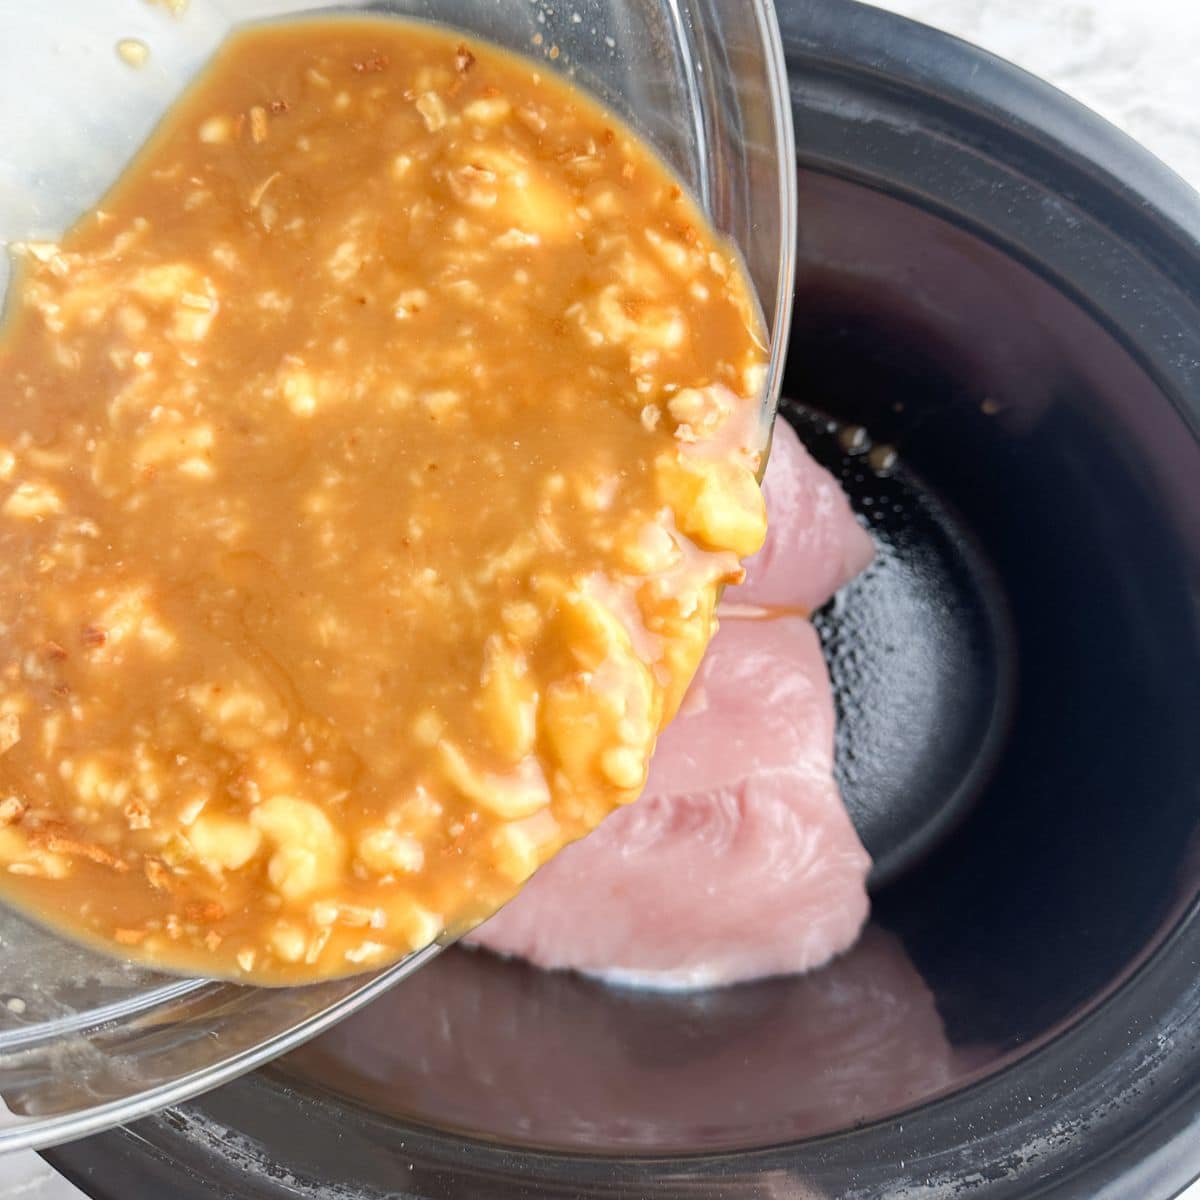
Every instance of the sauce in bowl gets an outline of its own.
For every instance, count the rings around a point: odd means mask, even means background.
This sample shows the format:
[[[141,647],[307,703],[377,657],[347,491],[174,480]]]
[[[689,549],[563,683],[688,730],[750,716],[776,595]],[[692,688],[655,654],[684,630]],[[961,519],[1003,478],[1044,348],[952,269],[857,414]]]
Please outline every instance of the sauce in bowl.
[[[0,358],[0,893],[46,922],[155,966],[282,985],[373,968],[488,917],[548,857],[640,793],[657,733],[672,716],[715,628],[715,597],[764,538],[755,430],[767,351],[745,270],[649,148],[587,96],[541,66],[431,26],[379,19],[325,20],[251,28],[231,38],[106,199],[58,244],[24,244]]]

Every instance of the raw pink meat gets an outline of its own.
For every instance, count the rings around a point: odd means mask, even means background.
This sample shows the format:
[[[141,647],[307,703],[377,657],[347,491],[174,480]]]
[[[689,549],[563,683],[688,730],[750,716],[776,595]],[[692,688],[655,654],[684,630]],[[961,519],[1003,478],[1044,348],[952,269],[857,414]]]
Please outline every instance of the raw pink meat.
[[[869,911],[864,881],[871,862],[843,808],[832,774],[835,715],[816,631],[799,616],[727,619],[714,640],[679,716],[660,738],[645,793],[636,803],[614,813],[589,837],[565,849],[534,876],[519,895],[468,939],[501,953],[526,958],[541,966],[604,974],[610,981],[662,988],[697,988],[816,968],[851,945]]]
[[[727,589],[724,600],[731,604],[798,607],[810,613],[825,603],[837,590],[866,567],[874,553],[870,536],[857,522],[845,495],[833,477],[810,457],[791,426],[781,419],[776,422],[773,445],[762,484],[770,523],[764,547],[746,563],[748,577],[742,585]]]
[[[818,607],[869,561],[874,549],[833,478],[810,458],[789,425],[779,422],[764,482],[770,529],[764,549],[749,562],[747,582],[726,592],[722,623],[679,715],[659,740],[644,795],[542,868],[517,898],[467,939],[505,955],[524,957],[539,965],[601,975],[610,981],[667,989],[706,987],[818,967],[854,943],[869,909],[864,882],[871,863],[844,809],[833,778],[834,715],[829,682],[814,629],[794,612]]]

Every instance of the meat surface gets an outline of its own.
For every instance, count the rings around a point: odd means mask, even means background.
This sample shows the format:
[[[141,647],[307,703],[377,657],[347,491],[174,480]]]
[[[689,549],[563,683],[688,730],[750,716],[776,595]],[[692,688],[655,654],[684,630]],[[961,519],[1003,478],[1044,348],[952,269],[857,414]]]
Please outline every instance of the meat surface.
[[[833,777],[834,713],[829,681],[815,629],[795,612],[816,609],[871,559],[872,545],[834,479],[809,456],[790,426],[780,421],[763,483],[771,529],[762,552],[749,562],[746,583],[727,592],[720,626],[677,718],[660,737],[643,797],[611,815],[590,837],[567,847],[537,873],[516,898],[465,940],[549,968],[569,968],[627,985],[666,989],[705,988],[819,967],[854,944],[869,910],[865,881],[871,861],[847,815]]]
[[[729,588],[724,595],[727,604],[794,607],[810,613],[823,605],[838,589],[864,569],[875,553],[870,536],[857,522],[844,493],[832,475],[812,459],[791,426],[782,420],[776,421],[774,439],[762,485],[770,523],[764,547],[746,562],[747,578],[741,586]]]
[[[613,814],[589,837],[565,849],[532,879],[519,896],[471,936],[470,941],[550,967],[602,974],[612,982],[661,988],[701,988],[818,967],[853,943],[869,911],[864,881],[871,862],[848,818],[832,776],[834,729],[832,699],[816,633],[806,620],[786,615],[726,620],[714,640],[680,714],[659,740],[646,790],[637,802]]]

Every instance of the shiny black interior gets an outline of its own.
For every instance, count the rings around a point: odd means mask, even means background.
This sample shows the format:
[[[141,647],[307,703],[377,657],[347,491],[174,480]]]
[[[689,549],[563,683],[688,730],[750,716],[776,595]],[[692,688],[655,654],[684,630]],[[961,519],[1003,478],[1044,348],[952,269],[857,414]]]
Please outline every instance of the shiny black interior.
[[[804,180],[804,252],[787,388],[894,445],[906,470],[953,512],[952,526],[986,568],[957,580],[926,570],[917,589],[930,610],[923,627],[968,622],[975,608],[995,614],[958,654],[926,702],[912,701],[909,675],[928,678],[938,668],[905,660],[906,650],[888,650],[890,596],[873,599],[870,575],[828,616],[831,638],[861,643],[881,659],[870,693],[833,665],[844,703],[847,798],[870,842],[872,813],[936,809],[956,783],[942,773],[960,761],[971,813],[945,840],[876,896],[875,919],[900,936],[932,990],[953,1041],[988,1047],[997,1058],[1036,1039],[1118,981],[1195,888],[1200,807],[1200,639],[1194,585],[1200,554],[1200,458],[1183,422],[1132,358],[1086,313],[1037,275],[946,222],[821,176]],[[864,503],[879,488],[868,472],[842,467],[851,492],[900,557],[922,562],[932,538],[910,549],[907,515]],[[959,731],[983,698],[991,699],[996,743],[980,763]],[[887,747],[904,744],[920,765],[897,783]],[[860,725],[887,727],[859,749]],[[870,780],[855,777],[861,760],[869,760]]]
[[[457,950],[278,1069],[405,1120],[545,1148],[673,1153],[740,1148],[814,1136],[888,1115],[1006,1064],[1102,996],[1132,968],[1197,885],[1200,647],[1190,572],[1200,557],[1194,521],[1200,458],[1151,381],[1110,335],[1038,275],[946,221],[863,187],[810,171],[801,177],[803,248],[784,412],[820,459],[839,474],[880,546],[878,561],[819,616],[840,709],[839,765],[845,798],[878,864],[873,935],[822,978],[777,980],[697,997],[630,993]],[[860,1068],[848,1084],[838,1075],[852,1059]]]

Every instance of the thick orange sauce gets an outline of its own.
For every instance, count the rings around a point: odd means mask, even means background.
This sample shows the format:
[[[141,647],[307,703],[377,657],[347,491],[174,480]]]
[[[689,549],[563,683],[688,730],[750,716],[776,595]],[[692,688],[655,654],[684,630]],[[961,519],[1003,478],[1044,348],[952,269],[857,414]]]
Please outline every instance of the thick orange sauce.
[[[639,793],[657,732],[673,712],[713,630],[715,596],[765,531],[752,440],[765,357],[761,329],[742,267],[647,148],[593,102],[539,66],[431,27],[384,20],[327,20],[249,29],[230,40],[107,198],[58,244],[25,245],[0,356],[0,880],[3,896],[69,931],[158,966],[284,984],[367,969],[487,917],[545,859]]]

